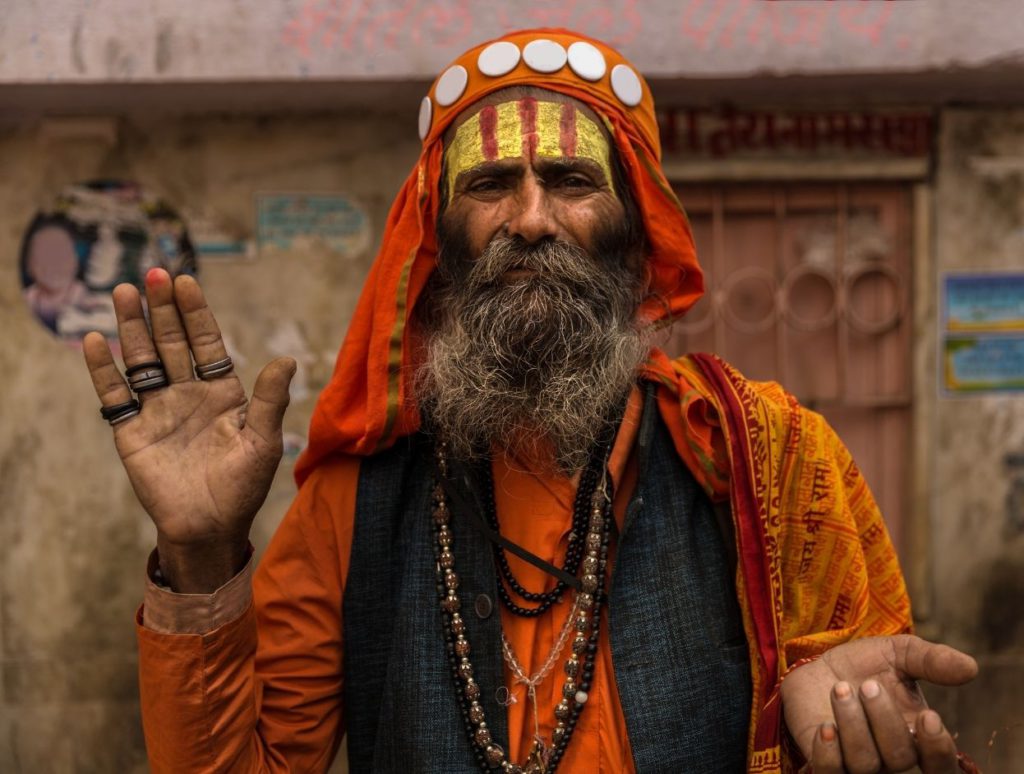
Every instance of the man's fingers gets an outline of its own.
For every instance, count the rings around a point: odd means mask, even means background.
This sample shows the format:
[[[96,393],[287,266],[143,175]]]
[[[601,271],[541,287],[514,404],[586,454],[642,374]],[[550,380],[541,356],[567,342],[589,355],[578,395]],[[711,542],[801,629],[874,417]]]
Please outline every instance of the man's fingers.
[[[877,680],[871,679],[865,681],[860,688],[861,702],[871,728],[875,745],[887,769],[896,772],[902,772],[910,769],[917,763],[917,753],[913,738],[901,713],[887,692]]]
[[[195,279],[187,275],[179,275],[174,280],[173,291],[176,304],[186,331],[190,348],[197,365],[207,365],[222,360],[228,356],[219,327],[212,312],[208,307],[203,293]]]
[[[896,657],[895,668],[915,679],[923,679],[939,685],[957,686],[976,678],[978,671],[977,662],[970,656],[946,645],[929,642],[912,635],[902,635],[893,638]]]
[[[944,727],[938,714],[932,710],[925,710],[917,717],[916,728],[916,736],[920,760],[919,764],[922,774],[954,774],[959,771],[956,746],[950,734]]]
[[[813,748],[811,761],[813,774],[844,774],[845,770],[843,764],[842,754],[835,725],[829,721],[821,725],[814,735]]]
[[[193,380],[192,361],[188,340],[174,300],[173,282],[167,270],[155,268],[149,271],[144,279],[153,339],[168,378],[171,383]]]
[[[145,316],[139,292],[132,284],[120,284],[114,288],[112,295],[117,321],[123,361],[127,369],[142,363],[158,360],[158,356]]]
[[[246,428],[257,434],[264,441],[273,442],[280,436],[283,417],[289,402],[289,384],[296,370],[296,362],[290,358],[278,358],[266,366],[258,376],[246,416]]]
[[[881,770],[882,759],[875,745],[871,729],[861,703],[848,682],[840,681],[833,688],[831,695],[833,714],[836,720],[842,756],[847,771],[851,774],[876,774]]]
[[[108,407],[128,402],[132,399],[132,395],[114,360],[106,340],[102,334],[92,331],[83,338],[83,352],[93,385],[103,406]]]

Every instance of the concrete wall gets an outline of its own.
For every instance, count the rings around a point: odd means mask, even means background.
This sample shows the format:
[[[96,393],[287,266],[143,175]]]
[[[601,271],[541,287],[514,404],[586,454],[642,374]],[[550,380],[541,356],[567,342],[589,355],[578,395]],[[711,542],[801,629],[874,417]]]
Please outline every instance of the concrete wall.
[[[0,772],[131,772],[145,770],[138,712],[133,617],[141,592],[145,558],[154,541],[155,530],[129,490],[79,353],[62,344],[29,314],[16,270],[20,237],[38,207],[49,205],[67,182],[99,177],[127,177],[163,193],[178,206],[212,214],[252,235],[255,191],[344,191],[369,210],[374,248],[347,260],[313,243],[289,251],[269,250],[253,262],[204,262],[201,279],[235,352],[246,361],[239,371],[250,387],[259,367],[273,356],[266,342],[287,326],[301,333],[302,347],[289,352],[305,359],[307,398],[294,401],[286,420],[287,430],[304,435],[316,393],[328,377],[394,192],[399,188],[419,150],[405,121],[366,116],[356,121],[324,116],[280,120],[196,118],[123,123],[115,146],[79,140],[43,145],[33,126],[0,134]],[[294,495],[290,463],[282,465],[267,503],[256,521],[255,542],[262,547]]]
[[[931,518],[931,611],[926,632],[977,654],[982,665],[981,678],[965,690],[934,692],[960,724],[964,749],[975,751],[980,764],[991,758],[986,771],[1003,772],[1019,771],[1024,763],[1024,541],[1024,505],[1010,498],[1015,484],[1021,486],[1022,468],[1008,463],[1007,456],[1024,451],[1024,398],[1017,394],[969,398],[936,398],[931,424],[920,429],[931,438]],[[999,111],[948,110],[943,115],[936,182],[934,266],[924,268],[938,278],[946,271],[1024,270],[1024,110]],[[934,352],[936,325],[923,330],[918,346]],[[920,379],[933,379],[934,371],[916,374]],[[934,307],[936,295],[919,300]]]
[[[179,81],[298,79],[433,78],[458,51],[510,29],[529,27],[569,27],[618,45],[647,75],[708,77],[849,72],[922,71],[1020,64],[1024,18],[1017,0],[988,0],[981,6],[959,0],[929,0],[925,2],[761,2],[757,0],[542,0],[527,3],[486,0],[300,0],[293,2],[250,3],[227,0],[191,4],[177,0],[149,0],[140,14],[138,0],[7,0],[0,32],[0,83]]]

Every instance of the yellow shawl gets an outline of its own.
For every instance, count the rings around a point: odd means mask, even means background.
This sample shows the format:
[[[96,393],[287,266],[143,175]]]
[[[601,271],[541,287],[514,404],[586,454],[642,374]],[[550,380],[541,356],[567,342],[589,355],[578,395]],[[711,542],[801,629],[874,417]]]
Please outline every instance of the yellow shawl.
[[[692,355],[673,361],[655,352],[644,374],[660,384],[659,404],[680,454],[713,500],[731,504],[738,558],[736,587],[750,649],[754,692],[748,748],[749,772],[787,772],[795,769],[800,755],[783,740],[779,683],[788,669],[839,644],[858,637],[907,633],[912,627],[910,605],[897,557],[875,500],[852,457],[822,416],[801,406],[776,383],[749,382],[725,362],[712,355]]]

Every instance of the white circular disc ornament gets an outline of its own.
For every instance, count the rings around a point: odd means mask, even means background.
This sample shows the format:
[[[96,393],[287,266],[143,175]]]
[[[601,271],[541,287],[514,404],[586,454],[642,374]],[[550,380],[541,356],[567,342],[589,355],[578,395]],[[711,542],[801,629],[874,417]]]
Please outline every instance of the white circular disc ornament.
[[[565,48],[557,42],[547,39],[539,39],[530,42],[523,49],[523,59],[528,66],[535,71],[543,73],[553,73],[558,71],[566,64],[567,56]]]
[[[432,103],[430,97],[426,96],[421,102],[418,119],[418,130],[420,139],[424,140],[430,130],[432,122]]]
[[[454,65],[446,70],[438,80],[435,89],[435,98],[439,105],[446,107],[456,102],[462,95],[468,83],[468,73],[462,65]]]
[[[482,74],[492,77],[498,77],[507,74],[517,66],[522,56],[517,45],[508,41],[499,41],[489,45],[479,54],[477,62],[478,68]]]
[[[577,76],[588,81],[598,81],[605,75],[607,68],[605,58],[598,48],[587,42],[577,41],[569,46],[567,54],[569,66]]]
[[[641,102],[643,93],[641,81],[633,69],[626,64],[618,64],[611,70],[611,84],[613,92],[624,104],[630,107],[636,106]]]

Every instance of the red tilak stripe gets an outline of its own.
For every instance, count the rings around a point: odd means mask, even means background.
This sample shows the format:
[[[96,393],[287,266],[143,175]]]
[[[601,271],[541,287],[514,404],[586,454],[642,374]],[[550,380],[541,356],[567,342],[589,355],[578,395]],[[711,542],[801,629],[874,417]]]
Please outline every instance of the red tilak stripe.
[[[495,106],[491,105],[481,109],[479,118],[483,156],[486,160],[491,161],[497,159],[498,153],[497,127],[498,117],[498,113]]]
[[[537,135],[537,104],[535,98],[524,98],[518,102],[523,142],[523,156],[531,160],[535,157],[539,139]]]
[[[577,140],[576,119],[576,107],[570,104],[566,103],[561,106],[560,125],[560,149],[563,156],[568,158],[575,157],[576,153]]]

